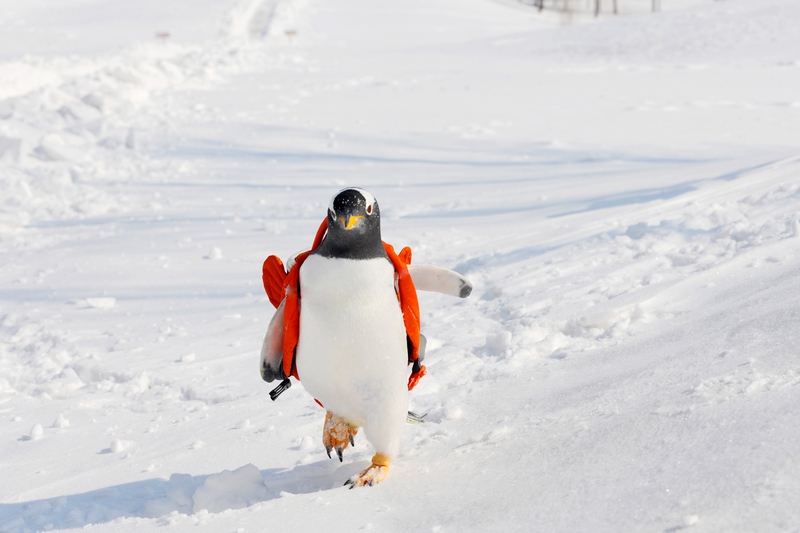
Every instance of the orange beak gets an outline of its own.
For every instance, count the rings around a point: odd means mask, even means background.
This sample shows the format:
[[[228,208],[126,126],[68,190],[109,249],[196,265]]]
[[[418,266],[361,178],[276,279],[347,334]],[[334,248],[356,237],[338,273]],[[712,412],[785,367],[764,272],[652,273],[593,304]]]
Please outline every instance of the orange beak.
[[[349,215],[345,218],[340,216],[338,219],[342,224],[346,230],[350,230],[356,225],[358,221],[365,217],[358,215]]]

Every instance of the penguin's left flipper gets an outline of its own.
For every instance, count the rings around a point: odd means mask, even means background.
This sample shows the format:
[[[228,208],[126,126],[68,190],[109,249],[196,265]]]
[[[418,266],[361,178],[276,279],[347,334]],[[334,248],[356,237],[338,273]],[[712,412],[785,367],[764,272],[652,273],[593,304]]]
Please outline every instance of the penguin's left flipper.
[[[388,457],[380,453],[376,453],[373,457],[371,465],[361,473],[352,477],[345,482],[345,486],[349,485],[351,489],[357,486],[363,486],[367,485],[371,486],[384,480],[388,474],[390,462]]]
[[[262,379],[268,382],[273,382],[276,378],[281,380],[286,378],[283,369],[282,359],[284,315],[284,300],[277,308],[273,317],[270,322],[262,345],[260,359],[260,371]]]
[[[472,284],[463,276],[451,270],[431,265],[409,265],[408,269],[417,290],[436,292],[460,298],[466,298],[472,293]]]

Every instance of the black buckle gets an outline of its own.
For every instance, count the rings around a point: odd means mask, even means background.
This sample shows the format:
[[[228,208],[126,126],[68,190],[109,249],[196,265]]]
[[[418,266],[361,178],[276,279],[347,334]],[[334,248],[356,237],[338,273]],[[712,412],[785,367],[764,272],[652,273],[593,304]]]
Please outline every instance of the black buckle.
[[[271,400],[275,401],[283,392],[291,387],[291,382],[289,378],[285,378],[278,386],[269,393]]]

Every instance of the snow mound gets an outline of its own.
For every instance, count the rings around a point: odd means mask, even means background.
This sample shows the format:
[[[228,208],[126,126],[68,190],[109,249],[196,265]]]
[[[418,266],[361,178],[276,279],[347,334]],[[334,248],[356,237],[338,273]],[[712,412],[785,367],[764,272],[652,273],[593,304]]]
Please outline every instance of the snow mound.
[[[250,463],[232,471],[225,470],[221,473],[198,479],[186,474],[172,474],[165,497],[147,502],[144,506],[142,516],[154,518],[161,517],[173,512],[188,514],[205,512],[218,513],[230,509],[240,509],[268,499],[269,493],[259,469]]]
[[[240,509],[266,499],[267,495],[267,490],[259,469],[252,464],[248,464],[233,471],[226,470],[219,474],[209,476],[200,487],[195,490],[192,500],[193,504],[192,508],[195,513],[203,509],[216,513],[229,509]]]

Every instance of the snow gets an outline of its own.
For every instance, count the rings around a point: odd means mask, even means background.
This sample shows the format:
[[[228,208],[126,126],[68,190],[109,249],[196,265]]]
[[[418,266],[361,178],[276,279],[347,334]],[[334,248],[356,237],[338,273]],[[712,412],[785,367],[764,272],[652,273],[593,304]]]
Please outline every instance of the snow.
[[[120,3],[110,0],[0,2],[0,475],[0,531],[179,531],[350,530],[785,531],[800,530],[798,299],[800,295],[800,32],[800,4],[789,0],[680,0],[651,15],[642,0],[619,0],[621,15],[565,17],[508,0],[338,0],[264,0]],[[287,258],[310,245],[331,196],[346,186],[362,186],[379,200],[385,240],[414,249],[414,263],[454,268],[475,286],[466,301],[426,292],[420,295],[428,374],[410,394],[410,410],[427,415],[423,424],[406,425],[399,455],[384,483],[351,491],[341,485],[368,465],[373,451],[360,434],[342,462],[328,459],[320,439],[324,413],[297,382],[273,404],[258,372],[258,350],[273,310],[260,284],[260,263],[271,253]]]

